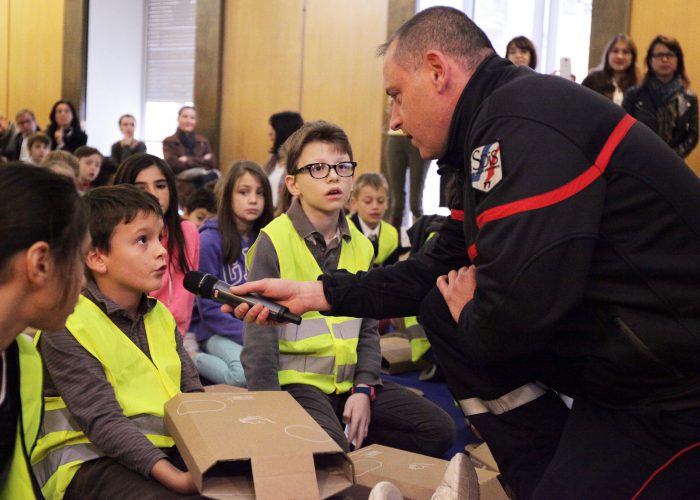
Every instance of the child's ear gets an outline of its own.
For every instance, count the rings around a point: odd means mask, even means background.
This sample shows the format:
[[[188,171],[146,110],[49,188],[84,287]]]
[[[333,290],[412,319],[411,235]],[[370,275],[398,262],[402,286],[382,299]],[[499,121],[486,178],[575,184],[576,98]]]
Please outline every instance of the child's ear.
[[[106,254],[99,249],[93,247],[88,251],[86,259],[86,265],[91,272],[97,274],[105,274],[107,271],[107,267],[105,259]]]
[[[38,241],[29,247],[26,253],[26,259],[25,257],[27,277],[30,282],[36,285],[42,286],[47,282],[52,270],[52,262],[49,245],[43,241]]]
[[[300,192],[301,191],[297,188],[295,180],[295,176],[289,175],[288,174],[285,178],[285,183],[288,190],[292,196],[298,196]]]

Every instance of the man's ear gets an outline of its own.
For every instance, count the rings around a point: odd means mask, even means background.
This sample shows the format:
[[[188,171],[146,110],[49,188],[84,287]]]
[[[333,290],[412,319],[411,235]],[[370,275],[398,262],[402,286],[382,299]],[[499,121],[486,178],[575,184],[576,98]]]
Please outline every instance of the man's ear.
[[[88,251],[86,258],[86,266],[92,273],[100,275],[107,273],[107,267],[105,259],[106,254],[101,250],[97,248],[93,247]]]
[[[44,241],[38,241],[31,245],[26,252],[25,262],[28,281],[32,284],[42,286],[46,284],[53,271],[53,262],[51,255],[49,244]]]
[[[447,88],[451,72],[450,63],[442,52],[435,50],[428,50],[424,56],[424,68],[429,72],[430,78],[436,90],[441,93]]]
[[[293,196],[298,196],[300,191],[296,185],[295,178],[295,176],[291,175],[287,175],[285,178],[285,183],[288,190],[292,195]]]

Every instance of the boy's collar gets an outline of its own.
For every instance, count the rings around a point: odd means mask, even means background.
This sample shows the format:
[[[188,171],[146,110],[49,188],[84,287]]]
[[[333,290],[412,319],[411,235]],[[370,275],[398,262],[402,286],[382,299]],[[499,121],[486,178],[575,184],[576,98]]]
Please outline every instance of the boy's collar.
[[[95,281],[89,278],[87,287],[83,292],[84,295],[95,303],[109,316],[116,312],[126,312],[124,308],[112,300],[101,291]],[[157,300],[142,293],[137,312],[141,315],[144,315],[149,312],[155,307]]]
[[[306,215],[298,199],[294,199],[286,213],[290,219],[297,233],[304,239],[315,234],[320,234],[320,232],[315,228]],[[338,230],[341,237],[347,241],[351,239],[350,231],[347,219],[341,210],[338,221]]]

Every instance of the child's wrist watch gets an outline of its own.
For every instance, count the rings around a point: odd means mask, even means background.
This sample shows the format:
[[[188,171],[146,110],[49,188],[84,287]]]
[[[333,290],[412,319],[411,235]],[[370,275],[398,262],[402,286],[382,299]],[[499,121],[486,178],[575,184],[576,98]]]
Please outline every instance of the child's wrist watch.
[[[375,392],[375,388],[372,386],[353,386],[352,390],[352,394],[358,394],[356,393],[364,394],[369,397],[370,401],[374,401],[375,397],[376,397]]]

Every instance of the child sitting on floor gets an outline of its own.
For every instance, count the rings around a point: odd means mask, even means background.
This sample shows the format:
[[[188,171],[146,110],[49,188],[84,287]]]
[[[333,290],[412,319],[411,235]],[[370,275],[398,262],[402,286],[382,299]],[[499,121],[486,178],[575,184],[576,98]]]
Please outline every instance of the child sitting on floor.
[[[164,403],[180,392],[202,391],[196,370],[182,345],[174,318],[164,305],[145,294],[160,287],[166,268],[166,252],[160,241],[164,218],[157,199],[133,186],[98,187],[86,194],[92,245],[86,257],[88,284],[62,331],[39,333],[36,340],[45,365],[45,408],[41,435],[32,455],[34,471],[46,499],[123,498],[169,498],[196,492],[191,475],[185,469],[164,424]]]
[[[381,356],[376,320],[325,316],[318,312],[304,313],[301,325],[245,325],[244,347],[241,355],[249,390],[287,390],[344,451],[349,450],[351,444],[358,448],[365,443],[378,443],[427,455],[440,456],[451,446],[455,438],[454,423],[450,416],[432,403],[398,385],[380,379]],[[369,269],[373,259],[372,245],[355,227],[348,224],[343,208],[351,192],[355,164],[347,135],[338,126],[322,121],[306,123],[290,137],[283,147],[286,155],[286,187],[295,198],[287,212],[265,226],[248,254],[249,280],[278,277],[299,280],[314,280],[325,271],[344,268],[352,273]],[[341,422],[347,425],[346,437]]]

